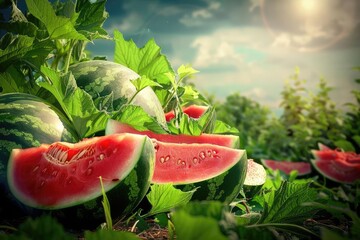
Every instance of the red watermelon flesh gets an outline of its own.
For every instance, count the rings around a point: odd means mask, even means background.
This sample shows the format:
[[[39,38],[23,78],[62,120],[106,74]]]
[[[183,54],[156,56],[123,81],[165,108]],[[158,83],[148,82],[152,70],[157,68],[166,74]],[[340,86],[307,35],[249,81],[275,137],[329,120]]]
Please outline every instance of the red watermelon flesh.
[[[321,144],[319,144],[319,150],[312,150],[315,160],[311,161],[316,170],[324,176],[334,181],[344,183],[354,183],[355,181],[360,179],[360,154],[352,152],[348,152],[342,151],[338,149],[332,149]]]
[[[273,170],[279,170],[285,173],[286,174],[290,174],[292,170],[297,170],[299,176],[309,174],[311,171],[311,166],[309,163],[303,162],[292,162],[284,161],[272,160],[268,160],[262,159],[261,161],[265,167],[269,168]]]
[[[57,209],[80,204],[101,195],[101,190],[99,178],[101,175],[105,190],[109,190],[115,186],[128,175],[138,161],[142,153],[146,137],[140,135],[130,134],[118,134],[101,137],[94,137],[75,144],[61,142],[57,142],[50,145],[44,144],[39,147],[24,149],[14,149],[9,160],[8,173],[8,179],[11,191],[20,201],[29,206],[38,208],[53,209]]]
[[[208,108],[208,106],[195,105],[192,105],[182,108],[183,112],[184,113],[188,115],[189,117],[194,118],[199,118],[205,113]],[[165,113],[165,117],[167,122],[171,121],[175,116],[175,113],[172,109],[172,111]]]
[[[354,183],[355,181],[360,179],[360,164],[350,164],[346,162],[341,161],[333,160],[324,161],[312,160],[312,164],[317,170],[319,172],[324,176],[334,181],[344,183]]]
[[[333,160],[345,162],[349,163],[360,164],[360,154],[356,154],[355,152],[347,152],[335,149],[336,150],[333,150],[329,148],[321,150],[312,150],[312,152],[316,160],[322,161],[326,161]]]
[[[245,150],[234,149],[216,145],[203,143],[201,144],[192,143],[188,144],[184,143],[168,143],[159,141],[155,141],[156,158],[154,175],[152,182],[160,184],[161,183],[184,184],[194,183],[213,178],[228,170],[242,159],[245,152]]]
[[[159,141],[173,143],[202,143],[213,144],[226,147],[235,148],[239,148],[240,143],[239,142],[239,137],[235,135],[208,134],[202,134],[198,136],[187,135],[183,134],[178,135],[166,134],[159,134],[149,131],[139,131],[135,129],[129,125],[110,119],[108,122],[106,129],[106,134],[123,133],[132,133],[137,134],[146,135],[151,138],[155,139]]]

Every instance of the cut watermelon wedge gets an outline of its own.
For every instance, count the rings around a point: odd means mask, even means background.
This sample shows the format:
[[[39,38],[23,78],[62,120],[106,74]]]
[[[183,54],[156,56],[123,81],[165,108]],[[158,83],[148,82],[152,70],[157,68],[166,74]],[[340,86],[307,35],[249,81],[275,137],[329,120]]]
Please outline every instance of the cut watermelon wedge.
[[[189,144],[170,143],[155,141],[156,158],[154,176],[151,182],[159,184],[161,183],[184,184],[195,183],[213,178],[228,170],[243,158],[245,150],[234,149],[211,144],[195,144],[197,143]]]
[[[360,180],[360,154],[353,152],[348,152],[342,151],[338,149],[332,149],[320,143],[319,144],[319,150],[312,150],[312,153],[316,160],[312,160],[311,162],[316,170],[321,174],[327,178],[332,180],[336,182],[353,184],[355,181]]]
[[[311,173],[311,166],[309,163],[305,162],[292,162],[273,160],[268,160],[262,159],[261,161],[264,166],[270,169],[275,170],[279,170],[289,175],[291,172],[291,171],[295,170],[298,172],[298,176],[306,175],[307,174]]]
[[[196,119],[201,117],[206,111],[208,108],[208,106],[195,105],[192,105],[182,108],[183,112],[184,113],[188,115],[189,117],[194,118]],[[165,117],[167,122],[171,121],[175,116],[175,113],[172,109],[172,111],[165,113]]]
[[[50,145],[44,144],[39,147],[24,149],[14,149],[9,160],[8,173],[8,180],[11,191],[17,199],[24,204],[35,208],[46,209],[59,209],[82,204],[91,200],[101,197],[101,189],[99,177],[102,177],[102,179],[105,191],[110,195],[112,191],[117,192],[119,188],[123,187],[122,183],[134,170],[136,165],[142,165],[141,174],[143,178],[139,180],[136,184],[143,187],[142,197],[149,186],[152,176],[155,153],[150,139],[144,136],[133,134],[116,134],[112,135],[91,138],[75,144],[63,142],[57,142]],[[117,201],[121,201],[130,197],[124,194],[123,199],[117,197]]]
[[[252,159],[248,159],[247,167],[247,171],[245,180],[244,185],[249,186],[257,186],[262,185],[265,183],[267,174],[262,164],[257,163]]]
[[[110,119],[107,124],[106,131],[106,135],[117,133],[133,133],[135,134],[146,135],[151,138],[155,139],[159,141],[173,143],[204,143],[217,145],[226,147],[235,148],[239,148],[240,144],[239,136],[233,135],[209,134],[202,134],[198,136],[194,136],[182,134],[178,135],[166,134],[159,134],[149,131],[139,131],[128,125],[115,120]]]

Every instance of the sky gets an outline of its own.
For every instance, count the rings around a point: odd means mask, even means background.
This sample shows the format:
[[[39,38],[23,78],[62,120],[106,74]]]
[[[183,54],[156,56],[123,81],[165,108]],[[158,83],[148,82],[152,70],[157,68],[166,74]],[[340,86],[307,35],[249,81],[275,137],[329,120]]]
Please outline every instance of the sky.
[[[330,95],[340,108],[344,103],[355,101],[351,91],[360,88],[354,80],[360,77],[360,73],[351,69],[356,66],[360,66],[360,0],[180,0],[133,0],[129,1],[107,0],[106,8],[110,15],[103,26],[111,36],[116,29],[123,33],[125,39],[132,39],[140,48],[152,37],[161,48],[161,52],[166,56],[174,69],[183,64],[189,64],[199,71],[191,81],[200,92],[212,94],[221,101],[231,94],[239,93],[256,101],[277,113],[281,113],[280,103],[282,90],[287,79],[294,74],[297,67],[300,71],[300,78],[306,80],[306,87],[315,92],[320,79],[324,78],[333,89]],[[107,41],[96,40],[88,46],[93,55],[107,56],[109,60],[113,59],[114,46]]]
[[[287,79],[294,74],[297,67],[300,71],[300,78],[306,80],[307,89],[315,92],[320,79],[324,78],[333,89],[330,95],[340,108],[347,102],[353,102],[354,98],[351,91],[360,87],[354,80],[359,77],[360,73],[351,69],[356,66],[360,66],[360,13],[360,0],[225,0],[221,1],[203,0],[167,1],[163,0],[141,1],[122,1],[108,0],[106,7],[109,17],[103,26],[111,35],[116,28],[124,34],[125,39],[133,39],[140,48],[150,39],[154,39],[175,69],[182,64],[190,64],[200,72],[191,80],[199,91],[215,95],[221,102],[229,95],[237,92],[266,106],[276,113],[280,113],[281,92]],[[90,47],[94,54],[105,55],[112,60],[113,46],[100,42]]]

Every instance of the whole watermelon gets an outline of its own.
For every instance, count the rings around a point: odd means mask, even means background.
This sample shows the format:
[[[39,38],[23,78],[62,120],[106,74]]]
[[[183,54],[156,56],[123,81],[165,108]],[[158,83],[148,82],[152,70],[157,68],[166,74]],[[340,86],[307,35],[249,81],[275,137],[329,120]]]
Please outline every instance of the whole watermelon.
[[[26,148],[38,146],[43,143],[52,143],[58,141],[77,142],[78,138],[67,119],[62,113],[42,99],[32,95],[21,93],[8,93],[6,94],[0,94],[0,193],[2,197],[0,199],[0,215],[7,215],[5,211],[10,210],[12,215],[15,208],[9,207],[9,204],[14,204],[14,199],[10,195],[8,187],[6,173],[9,157],[13,148]]]
[[[71,66],[70,70],[76,79],[77,85],[91,95],[95,103],[98,107],[108,111],[117,110],[124,104],[134,97],[132,102],[132,104],[140,106],[150,115],[156,118],[160,124],[165,125],[166,123],[165,116],[160,101],[154,92],[151,87],[147,87],[142,90],[135,96],[137,90],[130,80],[134,80],[140,77],[136,72],[120,64],[112,62],[100,60],[94,60],[92,61],[81,62]],[[112,98],[112,104],[109,105],[109,97]]]

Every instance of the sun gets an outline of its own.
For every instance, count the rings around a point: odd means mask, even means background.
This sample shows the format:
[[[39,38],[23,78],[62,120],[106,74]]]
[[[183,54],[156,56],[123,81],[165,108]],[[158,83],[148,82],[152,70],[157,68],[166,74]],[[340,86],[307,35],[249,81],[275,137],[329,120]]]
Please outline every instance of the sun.
[[[318,3],[317,0],[300,0],[299,5],[299,6],[301,9],[302,10],[306,13],[311,13],[315,12],[318,7]]]
[[[274,39],[273,45],[292,48],[300,52],[311,52],[320,51],[335,45],[349,35],[356,27],[357,20],[356,15],[359,4],[358,0],[348,0],[346,4],[340,4],[343,0],[281,0],[273,1],[260,0],[260,6],[261,17],[266,29]]]

